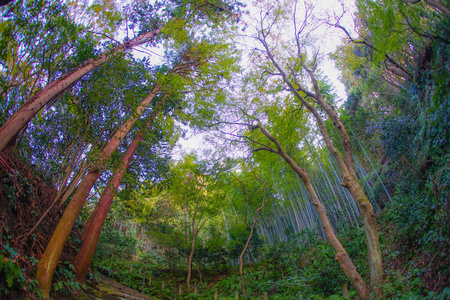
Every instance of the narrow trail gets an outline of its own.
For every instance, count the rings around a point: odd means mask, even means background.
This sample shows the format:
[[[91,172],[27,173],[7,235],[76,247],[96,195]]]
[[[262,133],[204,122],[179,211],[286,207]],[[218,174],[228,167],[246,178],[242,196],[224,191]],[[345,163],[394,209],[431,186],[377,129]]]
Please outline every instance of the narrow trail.
[[[113,299],[146,300],[158,300],[157,298],[153,298],[128,287],[113,280],[107,277],[101,275],[100,278],[101,278],[98,287],[101,291],[109,297],[105,297],[105,299]]]

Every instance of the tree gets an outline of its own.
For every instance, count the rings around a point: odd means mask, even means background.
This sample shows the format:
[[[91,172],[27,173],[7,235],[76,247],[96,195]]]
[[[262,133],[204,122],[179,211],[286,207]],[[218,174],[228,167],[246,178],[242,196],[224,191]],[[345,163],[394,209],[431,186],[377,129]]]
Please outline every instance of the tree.
[[[245,136],[254,146],[253,151],[268,151],[278,155],[292,168],[302,181],[308,192],[311,201],[318,213],[324,233],[336,253],[335,258],[338,262],[341,268],[354,287],[361,299],[369,299],[369,292],[367,286],[362,278],[342,245],[335,234],[328,218],[324,207],[318,197],[307,170],[298,166],[292,158],[287,154],[279,140],[268,132],[259,121],[258,123],[248,123],[254,131],[258,129],[270,142],[270,145],[260,142],[249,137]]]
[[[192,265],[197,238],[200,232],[208,221],[217,214],[220,203],[224,198],[224,194],[220,187],[221,183],[216,178],[218,170],[208,169],[206,164],[199,162],[195,156],[189,155],[184,157],[182,161],[175,165],[172,170],[173,174],[172,185],[170,192],[175,202],[180,208],[184,209],[189,219],[189,225],[186,237],[190,247],[188,259],[188,272],[186,282],[189,289],[191,288]]]
[[[253,82],[254,86],[246,85],[240,95],[234,95],[236,102],[227,106],[236,112],[234,117],[237,121],[215,115],[220,120],[218,124],[240,125],[251,131],[259,131],[266,140],[252,139],[253,149],[257,151],[268,151],[279,155],[295,171],[306,187],[312,202],[319,214],[324,232],[336,252],[336,259],[362,299],[369,298],[369,290],[335,235],[323,207],[318,198],[306,169],[300,167],[290,156],[296,145],[288,143],[289,149],[285,150],[282,143],[272,131],[290,130],[293,136],[298,135],[294,120],[287,114],[299,111],[301,116],[305,114],[313,120],[328,150],[338,165],[343,185],[352,195],[362,217],[366,237],[370,275],[370,287],[377,297],[381,296],[380,284],[382,277],[382,264],[375,211],[358,180],[350,140],[344,124],[333,106],[333,97],[330,91],[330,85],[319,76],[318,67],[320,62],[319,51],[313,47],[314,41],[311,37],[317,25],[311,22],[312,16],[311,7],[305,4],[305,18],[299,22],[297,18],[297,2],[294,2],[293,16],[289,6],[282,6],[281,4],[265,3],[260,4],[265,9],[258,16],[255,35],[244,37],[254,39],[259,47],[255,47],[251,53],[253,60],[253,72],[243,81],[248,83]],[[288,118],[290,123],[275,114],[277,105],[285,99],[286,106],[281,107],[284,118]],[[233,135],[246,139],[252,138],[242,130]],[[278,129],[275,121],[283,123],[285,127]],[[234,129],[220,129],[230,135]],[[331,134],[339,136],[337,140],[331,139]],[[270,129],[266,128],[268,121],[271,125]],[[331,126],[327,126],[327,121]]]
[[[281,79],[288,91],[294,95],[296,100],[310,112],[314,119],[329,151],[337,162],[343,180],[342,185],[350,191],[360,211],[363,221],[366,237],[370,275],[370,287],[377,297],[381,297],[380,285],[382,278],[382,262],[375,211],[358,180],[349,136],[344,124],[327,98],[325,86],[317,79],[317,68],[319,60],[318,52],[313,53],[312,58],[307,62],[307,48],[303,37],[308,21],[307,17],[298,25],[296,18],[296,11],[294,10],[293,20],[294,34],[294,41],[296,48],[296,52],[291,54],[287,60],[276,59],[279,54],[277,47],[270,45],[271,31],[276,21],[283,19],[282,12],[274,11],[275,15],[272,20],[261,18],[257,38],[263,48],[263,53],[271,64],[267,72]],[[342,154],[331,140],[330,135],[325,125],[324,118],[318,110],[320,109],[328,118],[341,138]],[[262,133],[277,146],[277,153],[283,157],[292,167],[296,169],[280,147],[279,142],[263,128],[259,127]],[[352,282],[361,298],[367,298],[369,294],[365,289],[364,285],[359,279]],[[298,169],[297,173],[306,185],[309,180],[308,175]],[[312,89],[307,87],[308,82],[298,80],[307,76]],[[346,264],[340,264],[349,278],[350,273],[345,270]],[[339,249],[335,259],[339,259],[341,253]],[[306,8],[306,17],[309,13]],[[355,285],[359,285],[358,289]]]
[[[236,175],[232,174],[234,178],[238,181],[245,194],[245,213],[244,222],[246,226],[250,229],[246,242],[239,256],[239,269],[241,281],[240,283],[240,287],[243,294],[246,295],[245,289],[243,269],[243,258],[246,251],[249,246],[251,240],[261,211],[264,208],[266,199],[266,185],[268,184],[259,178],[255,178],[249,179],[258,182],[261,186],[256,190],[250,190],[246,187],[246,183],[240,180]],[[252,223],[248,223],[248,211],[251,206],[253,206],[252,203],[249,203],[250,197],[251,197],[254,203],[256,197],[258,199],[263,198],[259,201],[260,207],[256,208]],[[243,177],[247,174],[239,174]],[[250,181],[249,184],[253,184]]]
[[[122,52],[126,52],[134,47],[145,43],[152,40],[159,34],[160,29],[158,28],[137,37],[130,41],[120,45],[105,53],[95,59],[92,59],[83,64],[72,72],[66,73],[47,85],[39,92],[27,100],[0,128],[0,151],[3,151],[7,145],[11,143],[20,130],[51,100],[56,96],[64,91],[68,87],[93,69],[107,60],[112,56],[117,55]]]
[[[124,42],[106,51],[102,54],[83,62],[69,71],[61,75],[44,86],[40,91],[36,92],[26,100],[24,104],[0,127],[0,152],[4,150],[6,146],[11,144],[17,135],[39,111],[53,99],[65,92],[70,85],[77,81],[83,76],[112,57],[119,55],[145,43],[154,43],[159,34],[163,31],[165,36],[168,36],[179,41],[187,38],[188,27],[197,29],[206,23],[210,23],[219,22],[225,13],[234,15],[234,10],[238,10],[240,4],[219,1],[205,5],[202,3],[185,3],[174,0],[162,5],[154,7],[150,5],[136,6],[136,12],[132,18],[134,22],[132,27],[138,27],[139,35],[130,40],[128,39]],[[198,22],[198,26],[188,26],[187,22]]]
[[[48,297],[51,286],[51,279],[55,270],[64,245],[75,221],[85,202],[93,185],[103,172],[108,161],[123,139],[126,136],[145,109],[161,90],[161,83],[156,83],[153,87],[152,91],[141,103],[137,108],[134,115],[129,118],[114,135],[108,143],[102,150],[99,156],[97,163],[91,168],[86,176],[78,186],[74,195],[57,226],[47,247],[37,267],[37,278],[44,295]],[[199,64],[199,61],[192,60],[186,52],[181,58],[179,63],[173,67],[171,74],[189,74],[192,67]]]
[[[77,280],[82,283],[85,281],[85,277],[92,260],[100,234],[112,203],[112,201],[119,186],[138,147],[144,136],[144,130],[148,130],[156,118],[159,112],[159,108],[156,108],[146,124],[145,128],[140,131],[134,139],[123,156],[119,166],[115,170],[100,198],[95,209],[90,218],[83,228],[84,232],[82,245],[74,261],[75,273]]]

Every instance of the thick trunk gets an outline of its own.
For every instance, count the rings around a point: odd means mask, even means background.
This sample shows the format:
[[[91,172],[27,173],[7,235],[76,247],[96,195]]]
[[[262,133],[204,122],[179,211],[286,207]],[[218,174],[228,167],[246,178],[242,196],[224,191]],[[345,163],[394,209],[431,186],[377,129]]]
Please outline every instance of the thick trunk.
[[[93,185],[102,173],[107,161],[129,131],[135,122],[142,113],[145,108],[156,95],[160,88],[158,83],[149,95],[143,100],[133,116],[129,118],[114,135],[102,151],[99,158],[99,163],[91,169],[86,177],[80,183],[75,194],[70,202],[57,226],[47,247],[37,267],[37,279],[45,297],[49,296],[51,285],[51,281],[65,243],[72,229],[73,225],[81,210],[86,200]]]
[[[135,152],[140,142],[143,138],[143,134],[140,132],[130,145],[122,159],[122,163],[116,169],[100,199],[92,215],[88,226],[85,231],[82,245],[74,261],[75,273],[76,278],[80,283],[84,283],[86,275],[92,260],[100,234],[112,203],[112,201]]]
[[[26,101],[0,128],[0,153],[4,150],[7,145],[11,143],[23,127],[53,98],[64,91],[68,87],[93,69],[107,60],[113,55],[126,51],[138,45],[142,44],[158,35],[160,30],[156,29],[123,44],[109,52],[102,55],[98,58],[89,60],[86,64],[80,67],[73,72],[64,74],[59,78],[50,83],[41,91]]]
[[[78,187],[73,199],[69,204],[60,220],[38,265],[36,278],[38,281],[42,292],[45,298],[49,298],[52,278],[66,241],[70,233],[74,223],[80,211],[84,204],[84,201],[89,194],[92,187],[100,175],[101,172],[97,169],[89,172],[87,176],[83,180]]]

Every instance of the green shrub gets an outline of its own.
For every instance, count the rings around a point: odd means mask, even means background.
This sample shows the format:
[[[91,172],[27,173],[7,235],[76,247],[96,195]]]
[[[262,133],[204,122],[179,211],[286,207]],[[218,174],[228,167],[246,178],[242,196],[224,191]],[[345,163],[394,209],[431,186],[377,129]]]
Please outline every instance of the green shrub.
[[[0,282],[0,297],[9,295],[12,290],[17,288],[21,288],[25,287],[26,283],[26,279],[22,271],[19,266],[15,263],[17,252],[12,248],[7,245],[3,245],[4,249],[0,253],[0,278],[3,278]]]

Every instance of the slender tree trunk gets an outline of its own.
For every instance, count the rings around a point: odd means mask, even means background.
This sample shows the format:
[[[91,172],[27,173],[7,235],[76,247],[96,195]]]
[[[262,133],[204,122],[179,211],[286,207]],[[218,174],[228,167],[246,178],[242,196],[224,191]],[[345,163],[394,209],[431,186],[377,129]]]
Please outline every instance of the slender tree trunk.
[[[343,179],[342,186],[348,189],[359,209],[363,222],[367,247],[369,267],[370,283],[371,290],[377,298],[382,298],[382,293],[380,285],[382,280],[383,269],[376,216],[374,208],[364,191],[358,179],[353,157],[353,153],[351,147],[350,139],[343,122],[339,117],[332,106],[327,103],[320,94],[318,85],[312,73],[309,73],[316,92],[316,99],[321,107],[323,108],[332,121],[334,126],[339,133],[342,141],[344,152],[344,159],[338,150],[333,145],[326,129],[318,113],[313,109],[309,109],[314,115],[319,125],[319,127],[328,149],[337,162],[339,168]]]
[[[144,43],[152,39],[158,35],[161,29],[156,29],[141,35],[129,41],[102,55],[96,59],[92,59],[85,63],[73,72],[66,73],[46,86],[39,92],[26,101],[0,128],[0,152],[2,152],[8,144],[10,144],[24,126],[52,99],[59,94],[64,92],[64,90],[83,76],[98,66],[106,61],[112,56],[122,52],[124,52],[136,46]]]
[[[115,134],[103,149],[100,155],[98,164],[92,168],[84,179],[80,183],[74,195],[57,226],[37,267],[37,278],[44,297],[48,298],[50,291],[52,278],[66,241],[72,229],[73,225],[81,210],[89,194],[92,187],[103,172],[107,161],[126,135],[131,129],[135,122],[142,113],[146,107],[156,95],[160,89],[160,85],[156,84],[151,93],[143,100],[133,116],[129,118]]]
[[[360,211],[364,226],[368,253],[368,257],[370,278],[370,288],[379,299],[382,295],[380,285],[382,278],[382,269],[383,271],[376,218],[374,210],[372,205],[368,199],[358,181],[353,159],[353,155],[350,140],[343,123],[332,106],[327,103],[323,98],[317,81],[314,74],[315,69],[310,69],[304,62],[300,54],[300,59],[303,67],[309,75],[314,88],[314,93],[311,92],[301,87],[299,89],[294,87],[284,71],[275,60],[265,40],[261,40],[269,56],[269,58],[282,76],[283,80],[293,94],[314,116],[328,149],[335,159],[339,167],[343,181],[342,185],[348,189],[352,195]],[[344,158],[333,144],[329,136],[322,118],[313,105],[306,100],[298,91],[304,92],[309,97],[313,98],[326,113],[332,121],[334,126],[339,133],[342,141]]]
[[[284,150],[280,142],[261,126],[259,128],[264,135],[277,146],[277,150],[265,147],[254,149],[254,151],[261,150],[266,150],[277,154],[282,157],[297,174],[303,182],[306,187],[312,203],[318,213],[322,228],[328,240],[336,253],[335,258],[361,299],[364,300],[369,299],[370,293],[366,284],[362,278],[342,245],[336,236],[330,223],[323,206],[319,199],[306,169],[300,168]]]
[[[107,202],[112,200],[120,184],[132,158],[139,145],[143,138],[143,131],[141,131],[135,138],[128,148],[122,159],[122,163],[115,171],[107,186],[89,219],[85,224],[83,228],[84,233],[83,236],[83,242],[86,236],[91,232],[91,225],[96,222],[100,224],[100,220],[105,220],[111,204],[111,202],[107,205],[108,209],[103,209],[103,208]],[[145,128],[147,130],[154,121],[159,113],[161,108],[165,101],[165,99],[160,103],[154,110],[147,122]],[[108,196],[104,195],[108,190]],[[96,247],[96,241],[94,247]],[[101,225],[100,231],[102,227]]]
[[[130,145],[123,157],[120,166],[118,166],[109,182],[98,203],[90,219],[89,226],[84,230],[83,242],[73,264],[75,268],[75,275],[78,282],[84,283],[86,275],[94,255],[98,240],[116,192],[119,186],[137,148],[140,142],[143,138],[142,132],[140,132]]]
[[[195,249],[195,243],[197,234],[194,228],[193,233],[193,237],[191,245],[191,250],[188,259],[188,271],[187,278],[186,280],[188,289],[190,289],[190,282],[192,274],[192,265],[193,257]]]
[[[285,154],[283,157],[299,176],[305,185],[310,196],[311,200],[319,215],[322,227],[326,236],[336,253],[335,258],[355,289],[362,300],[369,299],[369,289],[357,270],[344,248],[336,236],[329,221],[324,208],[319,199],[306,170],[299,168],[291,158]]]
[[[143,139],[143,130],[141,130],[131,143],[123,157],[120,166],[117,167],[114,173],[100,199],[93,213],[84,227],[83,242],[81,247],[74,261],[75,272],[76,278],[79,282],[84,283],[86,274],[92,261],[101,231],[111,206],[114,196],[140,143]],[[145,129],[149,128],[156,118],[162,105],[161,103],[154,111],[147,122]]]
[[[247,240],[245,245],[239,257],[239,264],[240,264],[239,268],[241,280],[240,284],[242,293],[244,296],[246,295],[244,285],[243,266],[243,257],[248,247],[250,242],[259,216],[259,212],[263,209],[264,205],[264,199],[261,206],[261,207],[256,210],[256,214],[255,219],[253,223],[250,227],[250,233]]]

